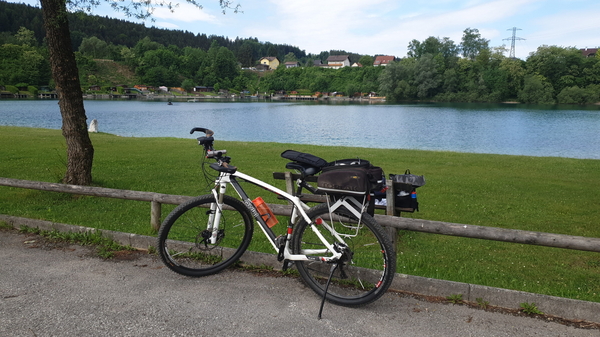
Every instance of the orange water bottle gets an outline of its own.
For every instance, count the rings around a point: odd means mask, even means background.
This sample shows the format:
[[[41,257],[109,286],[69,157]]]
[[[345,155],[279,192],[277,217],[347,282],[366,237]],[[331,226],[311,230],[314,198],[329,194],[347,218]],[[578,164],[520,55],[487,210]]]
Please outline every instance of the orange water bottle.
[[[259,213],[268,226],[270,228],[274,226],[278,223],[278,221],[271,209],[268,206],[261,197],[258,197],[252,201],[253,203],[256,207]]]

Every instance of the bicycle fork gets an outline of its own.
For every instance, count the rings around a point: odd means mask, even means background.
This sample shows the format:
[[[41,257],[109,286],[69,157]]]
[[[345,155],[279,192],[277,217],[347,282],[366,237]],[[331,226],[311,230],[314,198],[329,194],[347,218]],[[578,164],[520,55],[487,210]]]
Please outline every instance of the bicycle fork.
[[[226,190],[226,184],[221,182],[219,188],[219,192],[217,193],[216,188],[212,189],[212,193],[214,197],[216,202],[211,204],[210,213],[208,219],[207,228],[207,232],[210,236],[204,239],[211,244],[216,244],[219,239],[219,226],[221,222],[222,213],[223,205],[223,196]]]

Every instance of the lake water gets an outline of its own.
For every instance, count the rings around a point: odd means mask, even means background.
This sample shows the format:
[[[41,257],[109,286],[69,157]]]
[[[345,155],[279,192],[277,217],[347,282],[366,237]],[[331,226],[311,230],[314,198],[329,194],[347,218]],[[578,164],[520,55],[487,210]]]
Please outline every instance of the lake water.
[[[168,106],[166,102],[86,100],[85,106],[88,123],[93,119],[98,119],[99,131],[129,137],[158,137],[195,138],[200,134],[189,135],[191,127],[204,127],[215,131],[215,139],[227,140],[385,148],[435,150],[462,152],[600,159],[600,106],[537,106],[514,104],[378,104],[258,102],[176,102]],[[61,115],[56,100],[0,100],[0,125],[61,129]]]

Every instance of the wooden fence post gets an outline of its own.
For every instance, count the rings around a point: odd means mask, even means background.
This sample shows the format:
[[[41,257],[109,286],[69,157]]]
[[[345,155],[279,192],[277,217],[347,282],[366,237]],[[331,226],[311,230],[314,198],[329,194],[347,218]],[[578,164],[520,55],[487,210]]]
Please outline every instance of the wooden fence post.
[[[158,231],[160,227],[161,223],[161,203],[156,201],[152,201],[151,204],[151,225],[153,230]]]
[[[392,179],[391,181],[389,178],[386,182],[386,215],[391,216],[396,216],[396,213],[401,213],[396,211],[395,206],[395,191]],[[398,231],[397,228],[390,226],[385,226],[384,229],[388,234],[392,242],[392,246],[396,249]]]
[[[288,172],[283,173],[285,174],[285,176],[286,192],[292,195],[294,195],[295,189],[292,173],[288,171]],[[293,203],[290,201],[288,201],[288,204],[292,205]]]

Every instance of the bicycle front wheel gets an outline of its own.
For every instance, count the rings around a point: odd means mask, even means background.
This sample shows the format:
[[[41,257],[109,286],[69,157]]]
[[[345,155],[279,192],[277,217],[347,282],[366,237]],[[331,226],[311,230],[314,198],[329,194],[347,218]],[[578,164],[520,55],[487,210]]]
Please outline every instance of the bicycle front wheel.
[[[390,240],[381,227],[369,214],[362,214],[360,224],[355,217],[343,207],[330,214],[328,204],[320,204],[310,209],[307,213],[315,227],[325,238],[330,243],[336,243],[338,247],[345,247],[345,261],[340,261],[332,276],[326,296],[327,300],[338,305],[351,306],[363,305],[375,301],[383,295],[392,283],[396,267],[396,257]],[[298,223],[293,235],[292,244],[293,253],[316,257],[321,256],[326,256],[330,253],[314,232],[311,225],[303,219]],[[296,261],[297,268],[304,282],[320,296],[323,296],[333,265],[311,259],[310,261]]]
[[[192,199],[176,207],[165,219],[158,233],[158,251],[162,260],[168,268],[180,274],[197,277],[211,275],[219,272],[237,261],[248,247],[252,237],[253,229],[253,224],[251,216],[245,205],[239,201],[229,196],[224,196],[223,207],[218,210],[213,195],[204,195]]]

